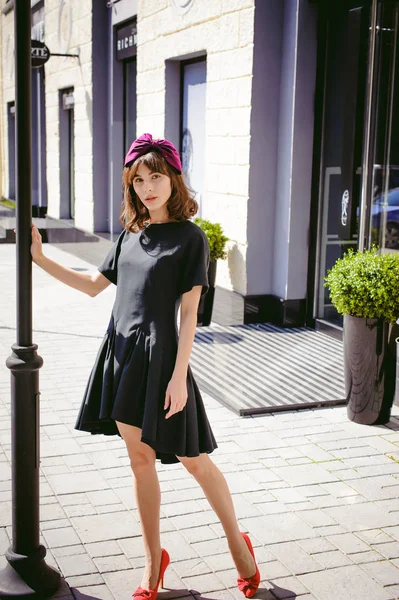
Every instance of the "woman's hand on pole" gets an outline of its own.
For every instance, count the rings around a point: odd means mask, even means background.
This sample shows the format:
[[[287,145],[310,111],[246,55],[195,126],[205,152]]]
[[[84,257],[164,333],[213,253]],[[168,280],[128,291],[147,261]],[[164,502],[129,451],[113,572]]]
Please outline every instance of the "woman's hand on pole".
[[[35,225],[32,225],[32,235],[31,233],[32,241],[31,246],[30,251],[31,249],[32,260],[37,263],[42,257],[43,259],[42,237]]]

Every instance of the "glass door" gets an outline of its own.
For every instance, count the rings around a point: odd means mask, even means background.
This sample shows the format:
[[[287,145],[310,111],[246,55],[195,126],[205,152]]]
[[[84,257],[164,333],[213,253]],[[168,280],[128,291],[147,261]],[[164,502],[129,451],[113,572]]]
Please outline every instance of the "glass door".
[[[374,110],[374,132],[370,155],[371,188],[370,193],[370,208],[367,212],[367,220],[366,233],[368,246],[375,244],[383,251],[399,251],[399,109],[399,1],[379,2],[376,35],[375,87],[373,100]]]
[[[319,183],[318,243],[316,259],[316,271],[313,313],[317,327],[342,327],[342,319],[330,302],[328,291],[324,286],[324,278],[329,268],[350,248],[369,248],[375,244],[383,251],[399,251],[399,134],[399,0],[373,0],[368,3],[345,1],[325,8],[325,56],[323,68],[323,97]]]
[[[324,286],[324,279],[328,271],[333,265],[348,249],[357,247],[361,182],[362,147],[364,112],[364,102],[366,87],[366,76],[370,15],[369,5],[359,6],[359,2],[340,2],[332,6],[329,2],[321,7],[321,18],[324,22],[324,34],[322,38],[325,42],[324,59],[320,69],[322,79],[321,145],[319,184],[318,246],[316,260],[316,283],[314,299],[314,318],[339,328],[342,324],[342,319],[330,302],[328,291]]]

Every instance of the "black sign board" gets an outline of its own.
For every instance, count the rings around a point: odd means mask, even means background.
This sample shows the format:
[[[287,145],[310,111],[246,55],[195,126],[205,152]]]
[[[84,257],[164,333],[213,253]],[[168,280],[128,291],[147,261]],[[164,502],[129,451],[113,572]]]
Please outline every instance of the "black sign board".
[[[48,61],[50,57],[50,52],[47,46],[43,43],[37,40],[31,40],[31,63],[32,67],[40,67],[44,65]]]
[[[123,60],[131,58],[136,56],[137,48],[137,24],[135,19],[127,24],[121,27],[116,30],[116,56],[118,60]]]

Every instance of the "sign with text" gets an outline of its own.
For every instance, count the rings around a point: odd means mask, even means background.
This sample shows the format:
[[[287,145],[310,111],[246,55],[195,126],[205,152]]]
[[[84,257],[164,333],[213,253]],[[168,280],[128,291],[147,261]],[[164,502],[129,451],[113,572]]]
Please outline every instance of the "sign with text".
[[[131,58],[136,56],[137,48],[137,24],[135,19],[128,24],[126,24],[116,30],[116,56],[118,60],[123,60]]]
[[[44,43],[37,40],[31,40],[31,66],[37,68],[42,66],[50,59],[50,52],[48,48]]]

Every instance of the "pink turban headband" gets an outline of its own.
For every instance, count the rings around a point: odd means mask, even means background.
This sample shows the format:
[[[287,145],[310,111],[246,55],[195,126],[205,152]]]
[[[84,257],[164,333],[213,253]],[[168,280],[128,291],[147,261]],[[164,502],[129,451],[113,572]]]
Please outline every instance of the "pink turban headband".
[[[173,144],[167,140],[163,139],[153,139],[151,134],[145,133],[135,140],[132,144],[125,158],[124,166],[129,167],[137,158],[146,154],[154,150],[159,152],[170,166],[174,168],[180,175],[182,171],[182,167],[179,153]]]

